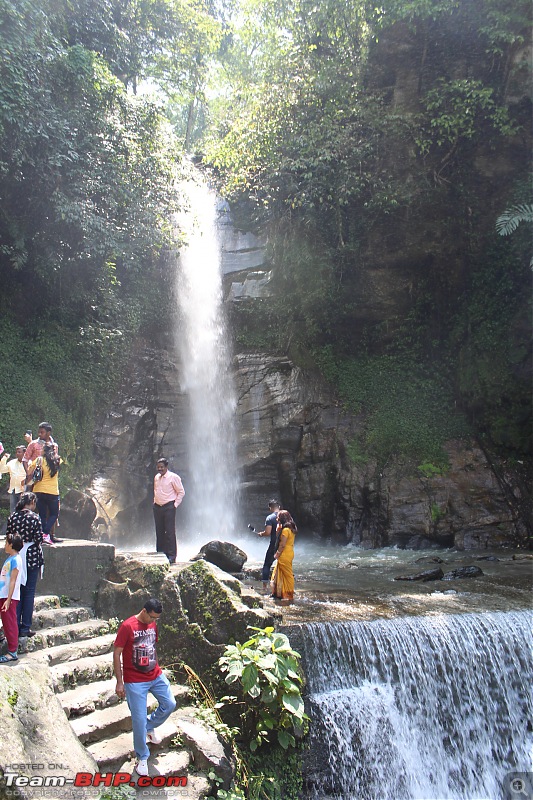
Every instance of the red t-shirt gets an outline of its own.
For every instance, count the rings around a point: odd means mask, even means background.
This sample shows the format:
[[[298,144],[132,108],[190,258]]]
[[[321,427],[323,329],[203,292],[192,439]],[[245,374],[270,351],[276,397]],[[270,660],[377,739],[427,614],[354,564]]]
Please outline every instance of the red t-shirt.
[[[113,646],[123,648],[122,655],[123,677],[124,683],[147,682],[151,681],[158,677],[162,672],[157,662],[156,644],[158,637],[156,623],[141,624],[135,615],[122,622]]]

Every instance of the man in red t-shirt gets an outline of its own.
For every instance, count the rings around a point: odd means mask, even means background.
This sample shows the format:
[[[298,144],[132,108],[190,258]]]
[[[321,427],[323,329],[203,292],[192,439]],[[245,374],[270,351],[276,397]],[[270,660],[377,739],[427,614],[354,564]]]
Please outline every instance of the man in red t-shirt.
[[[158,744],[161,740],[155,731],[168,717],[177,706],[171,691],[170,684],[157,662],[156,644],[158,636],[156,623],[162,612],[162,606],[159,600],[151,598],[144,605],[143,609],[137,614],[125,620],[119,628],[114,644],[113,664],[116,681],[116,693],[119,698],[126,698],[132,718],[133,738],[134,748],[138,759],[135,769],[139,775],[149,775],[147,760],[151,754],[146,741]],[[147,697],[149,692],[155,696],[160,705],[147,717]]]

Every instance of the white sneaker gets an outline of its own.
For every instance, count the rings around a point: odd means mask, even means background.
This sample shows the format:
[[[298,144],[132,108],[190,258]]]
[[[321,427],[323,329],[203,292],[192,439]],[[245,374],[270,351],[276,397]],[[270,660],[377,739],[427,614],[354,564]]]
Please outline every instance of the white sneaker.
[[[162,738],[159,734],[155,729],[154,729],[147,731],[147,741],[148,741],[154,744],[160,744],[162,740]]]
[[[141,759],[136,762],[135,770],[139,776],[148,776],[149,774],[147,759]]]

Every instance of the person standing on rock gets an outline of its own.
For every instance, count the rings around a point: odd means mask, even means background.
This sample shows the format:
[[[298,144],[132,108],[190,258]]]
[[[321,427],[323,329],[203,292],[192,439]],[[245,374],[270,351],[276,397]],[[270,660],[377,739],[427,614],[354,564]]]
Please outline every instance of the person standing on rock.
[[[268,587],[271,575],[271,570],[274,559],[274,554],[276,550],[277,534],[277,521],[278,513],[281,508],[280,504],[276,499],[271,499],[268,504],[269,508],[269,513],[265,521],[265,526],[264,530],[258,532],[258,536],[263,537],[270,537],[269,545],[265,557],[262,572],[263,589],[266,590]]]
[[[21,553],[23,563],[20,594],[20,601],[17,607],[17,618],[20,637],[31,637],[35,635],[31,628],[36,588],[38,578],[42,573],[44,559],[42,547],[43,535],[40,517],[35,513],[37,502],[36,494],[29,492],[23,492],[19,497],[15,512],[9,516],[7,523],[7,535],[16,534],[20,535],[24,543]]]
[[[113,664],[116,681],[116,693],[119,698],[126,698],[132,719],[133,738],[134,748],[137,758],[135,769],[138,775],[144,776],[149,774],[147,761],[150,755],[147,740],[157,745],[161,740],[155,729],[165,722],[176,706],[169,682],[157,662],[156,644],[158,636],[156,622],[162,614],[162,605],[158,599],[150,598],[138,614],[126,619],[120,626],[114,644]],[[158,700],[159,706],[147,717],[147,698],[149,692]]]
[[[168,469],[168,460],[164,458],[159,458],[156,465],[157,473],[154,479],[154,500],[153,509],[156,532],[156,552],[164,552],[171,564],[176,563],[177,548],[175,526],[176,509],[182,502],[185,492],[180,477]]]

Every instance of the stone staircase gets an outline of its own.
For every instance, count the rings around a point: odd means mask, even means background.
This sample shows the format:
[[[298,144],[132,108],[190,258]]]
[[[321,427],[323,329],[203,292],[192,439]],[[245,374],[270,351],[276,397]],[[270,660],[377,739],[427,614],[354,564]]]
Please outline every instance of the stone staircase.
[[[62,607],[57,596],[36,597],[32,628],[37,632],[34,637],[20,640],[19,653],[26,653],[19,663],[31,659],[49,668],[55,692],[75,733],[97,762],[100,772],[123,772],[132,775],[132,786],[138,777],[134,771],[135,760],[129,710],[125,701],[120,701],[115,694],[115,681],[113,677],[112,652],[115,635],[114,626],[108,621],[96,619],[90,610],[84,607]],[[150,776],[187,776],[187,786],[178,788],[136,788],[137,796],[149,800],[153,798],[168,798],[172,800],[199,800],[208,796],[211,787],[205,773],[212,769],[217,772],[218,763],[223,756],[222,745],[195,718],[188,686],[171,684],[177,707],[166,723],[157,729],[163,740],[159,745],[150,744],[151,756],[149,762]],[[155,702],[150,694],[149,701]]]

